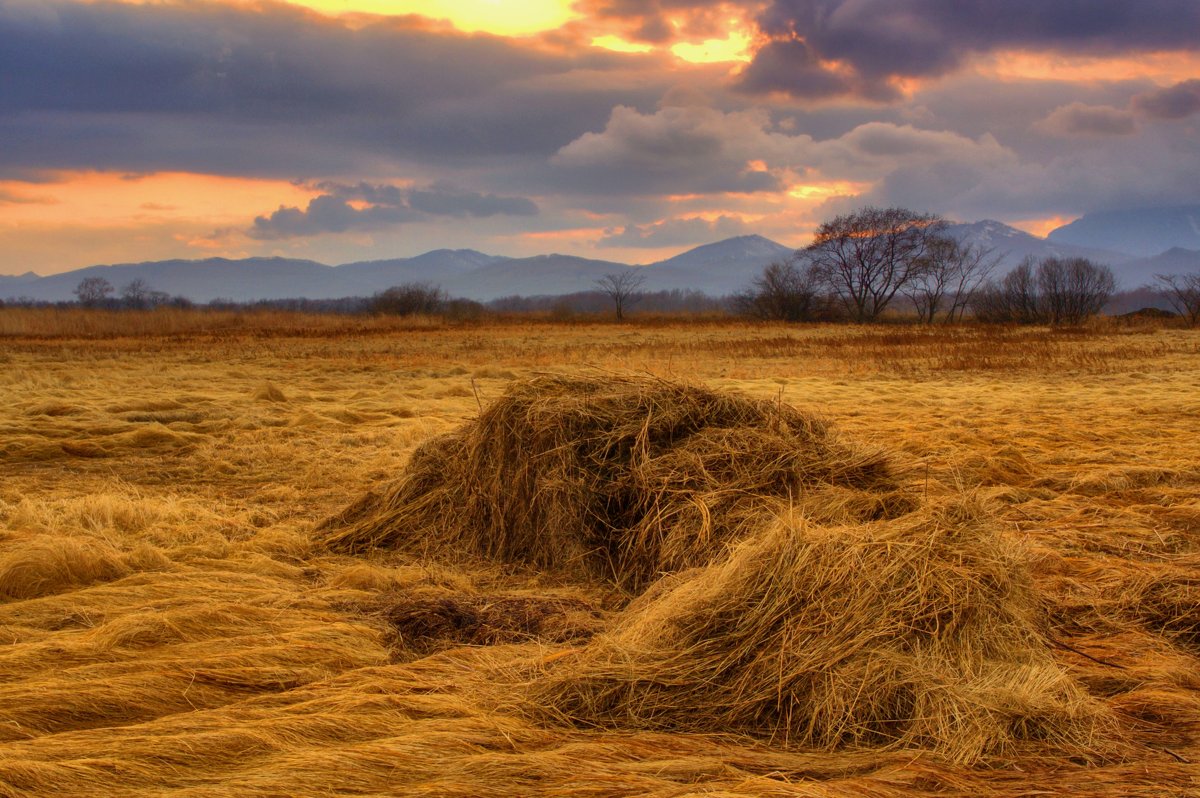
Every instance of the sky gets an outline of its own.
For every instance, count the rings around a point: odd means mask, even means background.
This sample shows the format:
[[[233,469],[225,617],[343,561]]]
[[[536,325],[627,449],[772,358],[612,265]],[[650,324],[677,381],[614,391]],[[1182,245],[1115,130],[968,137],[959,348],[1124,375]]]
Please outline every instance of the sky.
[[[821,221],[864,205],[899,205],[964,221],[994,218],[1039,235],[1090,211],[1200,202],[1200,3],[1195,0],[473,0],[195,0],[0,0],[0,274],[55,273],[94,264],[166,259],[279,255],[331,263],[410,256],[445,246],[515,256],[555,252],[644,264],[710,241],[753,232],[801,248]]]

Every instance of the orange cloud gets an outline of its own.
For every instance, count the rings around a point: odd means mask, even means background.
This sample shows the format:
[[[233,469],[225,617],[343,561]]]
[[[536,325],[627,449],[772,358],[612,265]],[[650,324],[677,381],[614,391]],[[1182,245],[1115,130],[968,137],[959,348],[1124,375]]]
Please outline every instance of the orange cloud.
[[[266,208],[305,202],[319,192],[287,181],[224,177],[186,173],[159,173],[143,176],[101,172],[57,173],[52,181],[37,184],[36,192],[43,200],[0,206],[0,224],[69,222],[73,224],[135,224],[140,221],[175,219],[207,220],[215,224],[228,223],[244,224],[246,219]],[[29,191],[29,185],[16,181],[0,181],[0,193],[24,197]]]
[[[0,181],[0,196],[37,196],[38,202],[0,203],[0,249],[7,253],[6,271],[50,273],[93,263],[219,254],[230,257],[244,256],[245,237],[237,231],[263,209],[306,203],[316,192],[312,189],[281,180],[262,180],[180,173],[161,173],[142,176],[103,172],[72,172],[50,175],[35,186],[17,181]]]
[[[1109,81],[1147,79],[1162,85],[1168,85],[1200,75],[1200,53],[1184,51],[1148,52],[1127,56],[1098,57],[1048,52],[1012,50],[995,52],[980,58],[976,65],[977,72],[1002,80]]]

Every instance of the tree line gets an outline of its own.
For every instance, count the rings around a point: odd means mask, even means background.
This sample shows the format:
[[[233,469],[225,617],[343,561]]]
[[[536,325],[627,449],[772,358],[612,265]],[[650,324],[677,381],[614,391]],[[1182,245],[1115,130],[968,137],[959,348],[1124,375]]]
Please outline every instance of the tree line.
[[[426,283],[404,283],[372,295],[338,300],[286,300],[250,303],[214,302],[209,306],[263,306],[297,310],[404,315],[442,315],[460,319],[476,318],[491,310],[502,312],[556,311],[577,305],[590,312],[606,302],[620,322],[631,307],[645,300],[662,311],[711,312],[725,308],[749,317],[790,322],[827,321],[876,322],[903,297],[921,323],[958,323],[969,313],[980,322],[1063,325],[1077,325],[1100,313],[1117,289],[1112,269],[1084,258],[1027,259],[1001,277],[994,276],[1004,254],[959,240],[948,234],[949,223],[941,216],[899,208],[864,207],[820,224],[811,243],[788,258],[769,264],[747,289],[722,302],[690,291],[643,292],[644,275],[635,269],[606,275],[595,281],[595,290],[564,297],[506,297],[487,304],[449,297],[440,287]],[[88,276],[73,291],[80,305],[93,308],[150,309],[166,305],[189,308],[191,301],[154,290],[143,279],[135,279],[117,291],[106,278]],[[1200,322],[1200,273],[1155,275],[1158,292],[1191,327]]]
[[[821,224],[811,244],[784,261],[769,264],[748,289],[734,298],[737,306],[746,316],[787,321],[877,321],[899,296],[907,298],[920,323],[960,322],[969,311],[980,322],[1077,325],[1100,313],[1117,291],[1112,269],[1084,258],[1027,258],[1002,277],[993,276],[1005,253],[960,241],[947,234],[948,222],[941,217],[900,208],[866,207]],[[1191,327],[1200,319],[1200,271],[1191,274],[1155,275],[1157,291]]]

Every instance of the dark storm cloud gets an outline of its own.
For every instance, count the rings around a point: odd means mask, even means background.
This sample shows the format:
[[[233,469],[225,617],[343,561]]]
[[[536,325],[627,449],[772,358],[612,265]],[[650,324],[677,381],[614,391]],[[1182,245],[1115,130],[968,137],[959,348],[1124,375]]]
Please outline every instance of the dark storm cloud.
[[[741,74],[739,84],[743,90],[753,93],[781,92],[804,98],[821,98],[847,94],[852,91],[852,84],[846,78],[823,67],[816,52],[805,42],[797,39],[781,39],[766,43],[755,55],[753,60]]]
[[[983,0],[775,0],[757,17],[761,30],[777,42],[803,42],[806,57],[841,64],[840,78],[849,70],[856,79],[850,83],[855,92],[875,99],[886,95],[889,78],[942,76],[956,69],[969,55],[1009,48],[1040,49],[1098,55],[1169,49],[1200,50],[1200,3],[1190,0],[1007,0],[1003,3]],[[762,49],[740,85],[747,91],[783,90],[798,97],[813,97],[811,66],[794,73],[796,57],[783,58],[769,45]]]
[[[1149,117],[1161,119],[1181,119],[1200,112],[1200,80],[1194,79],[1181,82],[1173,86],[1134,97],[1134,108]]]
[[[538,213],[538,206],[528,199],[470,192],[439,184],[422,188],[411,188],[369,183],[343,184],[327,181],[312,186],[324,193],[312,199],[305,209],[282,206],[270,214],[257,217],[247,233],[253,238],[267,240],[314,236],[318,234],[381,230],[406,222],[425,219],[432,216],[484,218],[499,215],[532,216]]]
[[[286,5],[266,5],[254,10],[204,2],[147,6],[106,3],[84,4],[48,3],[48,13],[38,18],[15,14],[7,5],[0,12],[0,68],[6,76],[6,91],[0,97],[0,112],[42,110],[218,112],[265,119],[365,113],[375,102],[377,113],[410,107],[427,99],[484,94],[505,80],[534,75],[556,67],[546,59],[491,37],[470,37],[421,29],[402,19],[375,23],[356,30]]]
[[[603,120],[616,102],[652,103],[663,87],[659,79],[645,77],[634,92],[613,89],[630,80],[584,78],[570,91],[569,79],[576,75],[618,75],[657,63],[648,57],[605,52],[587,47],[565,54],[548,53],[512,40],[432,28],[417,18],[383,18],[354,27],[282,3],[249,7],[203,2],[142,5],[61,2],[0,4],[0,171],[12,175],[24,170],[85,167],[142,171],[169,168],[237,174],[285,176],[372,169],[382,161],[524,154],[547,155]]]

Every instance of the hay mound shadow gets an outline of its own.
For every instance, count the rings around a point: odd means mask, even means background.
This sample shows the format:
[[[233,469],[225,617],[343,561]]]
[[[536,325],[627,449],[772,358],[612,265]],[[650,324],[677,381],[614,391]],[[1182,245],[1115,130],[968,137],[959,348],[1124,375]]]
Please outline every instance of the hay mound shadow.
[[[579,598],[557,596],[500,594],[492,595],[477,595],[454,592],[425,590],[397,593],[380,597],[376,613],[395,631],[397,649],[420,655],[459,645],[492,645],[538,641],[546,643],[565,643],[586,640],[599,631],[603,623],[601,614],[595,606]]]
[[[1091,759],[1115,750],[1115,721],[1053,658],[1040,630],[1039,603],[1020,556],[979,517],[960,507],[898,521],[837,528],[813,528],[799,518],[785,518],[739,545],[725,561],[662,580],[629,606],[610,628],[577,653],[555,661],[530,683],[530,708],[563,722],[596,727],[744,733],[769,739],[773,744],[825,750],[862,747],[931,749],[960,764],[1014,754],[1024,743]]]
[[[398,483],[381,493],[372,493],[317,528],[320,539],[335,550],[359,552],[383,547],[429,555],[470,553],[503,561],[586,573],[636,591],[661,574],[703,564],[761,524],[763,509],[793,505],[813,514],[856,520],[893,516],[911,510],[914,503],[899,493],[881,454],[839,441],[823,421],[785,405],[653,379],[603,377],[596,379],[549,376],[514,384],[475,421],[418,449]]]

